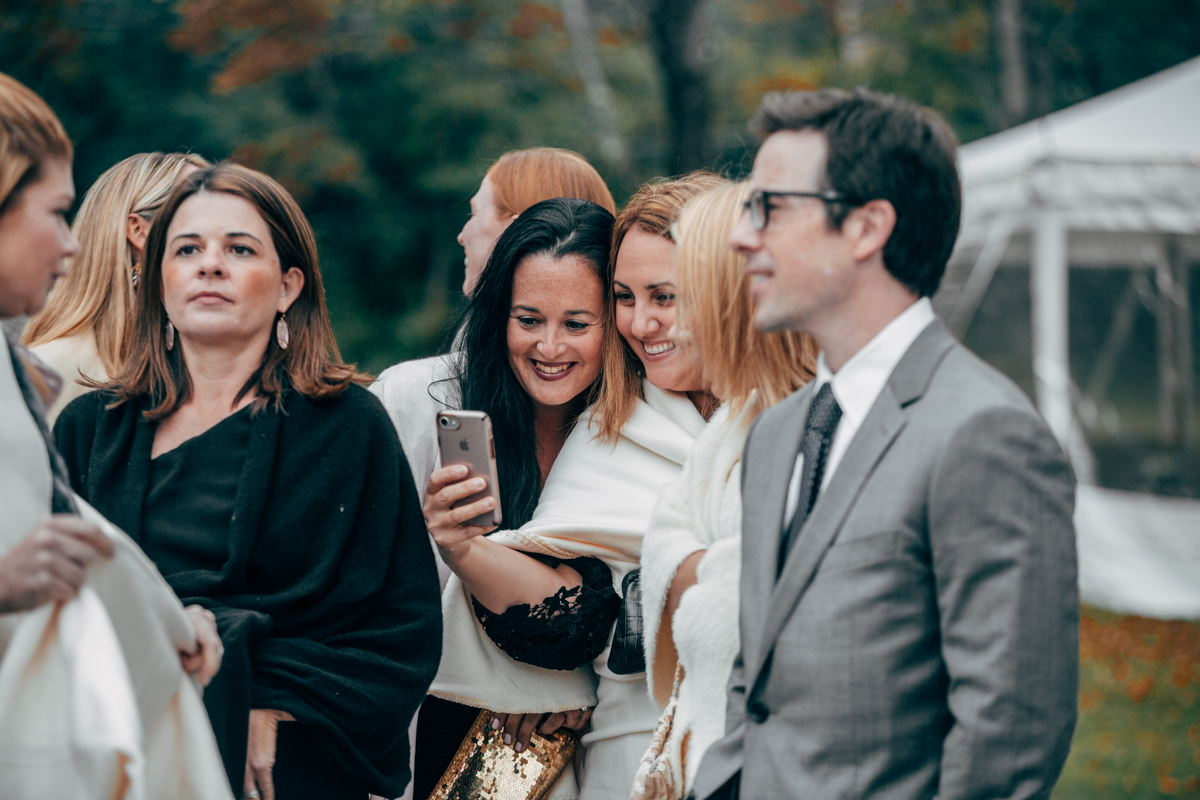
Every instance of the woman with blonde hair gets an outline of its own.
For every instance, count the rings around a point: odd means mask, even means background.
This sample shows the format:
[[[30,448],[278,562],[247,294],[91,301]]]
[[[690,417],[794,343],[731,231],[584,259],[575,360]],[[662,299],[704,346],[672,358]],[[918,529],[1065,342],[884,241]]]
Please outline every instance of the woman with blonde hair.
[[[753,324],[754,311],[743,257],[732,252],[727,241],[749,195],[745,183],[717,188],[689,201],[674,229],[678,246],[675,280],[680,302],[675,331],[689,353],[702,364],[702,376],[721,405],[697,441],[680,477],[662,490],[643,543],[641,580],[648,683],[652,697],[666,709],[635,781],[633,796],[639,800],[675,800],[687,795],[704,751],[725,733],[725,685],[738,650],[738,591],[741,535],[740,458],[748,429],[759,413],[794,392],[814,376],[817,349],[810,338],[797,332],[760,332]]]
[[[70,259],[68,271],[50,295],[44,309],[30,320],[22,342],[66,379],[61,396],[47,412],[52,425],[64,405],[90,389],[84,379],[102,383],[118,372],[128,352],[129,334],[146,239],[155,216],[179,178],[208,164],[196,154],[151,152],[131,156],[105,171],[85,194],[71,229],[80,244],[79,253]]]

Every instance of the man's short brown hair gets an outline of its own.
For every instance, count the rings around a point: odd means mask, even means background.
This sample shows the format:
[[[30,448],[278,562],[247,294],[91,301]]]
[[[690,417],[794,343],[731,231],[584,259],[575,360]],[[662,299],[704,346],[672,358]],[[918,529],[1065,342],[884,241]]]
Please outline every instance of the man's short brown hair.
[[[886,269],[917,296],[930,296],[937,290],[958,233],[961,211],[961,189],[956,160],[957,139],[940,115],[909,101],[860,88],[854,91],[832,90],[767,94],[750,124],[752,132],[764,137],[780,131],[814,130],[823,134],[828,144],[828,157],[818,190],[833,190],[849,198],[847,204],[827,203],[830,225],[838,230],[853,207],[874,199],[887,199],[896,210],[896,225],[882,252]]]

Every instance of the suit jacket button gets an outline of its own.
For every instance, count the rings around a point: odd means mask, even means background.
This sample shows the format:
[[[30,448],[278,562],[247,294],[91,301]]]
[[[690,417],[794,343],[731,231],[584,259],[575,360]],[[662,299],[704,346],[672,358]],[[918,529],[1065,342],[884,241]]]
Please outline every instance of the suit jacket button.
[[[757,724],[763,724],[768,718],[770,713],[768,707],[760,701],[752,701],[748,706],[748,712]]]

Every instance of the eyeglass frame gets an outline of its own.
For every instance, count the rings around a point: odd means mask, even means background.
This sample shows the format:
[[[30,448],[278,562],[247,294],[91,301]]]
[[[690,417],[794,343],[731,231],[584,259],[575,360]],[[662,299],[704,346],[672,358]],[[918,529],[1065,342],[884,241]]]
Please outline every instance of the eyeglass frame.
[[[757,190],[752,192],[743,205],[743,213],[749,213],[752,226],[758,232],[764,231],[769,224],[770,208],[769,202],[772,197],[798,197],[818,199],[827,204],[842,204],[852,206],[859,206],[863,204],[833,190],[827,190],[819,192],[797,191],[779,191]],[[755,219],[754,204],[756,197],[762,197],[762,222],[760,226]]]

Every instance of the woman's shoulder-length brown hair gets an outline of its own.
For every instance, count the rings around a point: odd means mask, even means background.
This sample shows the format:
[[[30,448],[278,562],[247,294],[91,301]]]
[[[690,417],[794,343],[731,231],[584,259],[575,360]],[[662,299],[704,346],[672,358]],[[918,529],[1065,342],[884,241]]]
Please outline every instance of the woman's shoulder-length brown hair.
[[[599,440],[615,444],[622,429],[635,412],[638,400],[643,396],[642,384],[643,370],[641,362],[617,331],[615,316],[616,301],[613,284],[619,251],[625,237],[633,229],[672,240],[671,228],[686,202],[697,194],[730,183],[716,173],[700,170],[681,177],[652,181],[641,186],[617,217],[614,225],[612,246],[604,283],[606,306],[606,337],[602,380],[592,418]]]
[[[160,419],[170,415],[191,398],[191,382],[180,346],[167,351],[165,340],[166,313],[162,300],[162,265],[167,242],[167,231],[181,204],[199,192],[222,192],[248,200],[267,224],[283,271],[297,266],[305,279],[300,294],[284,314],[291,336],[287,349],[280,348],[272,335],[261,366],[243,386],[238,398],[255,391],[254,414],[271,403],[280,408],[284,390],[290,388],[309,398],[332,398],[354,383],[367,383],[371,378],[342,361],[330,323],[320,272],[314,232],[299,206],[283,186],[265,174],[225,161],[194,173],[178,184],[152,225],[146,245],[146,254],[128,360],[119,374],[103,387],[115,393],[118,403],[145,397],[147,419]]]

